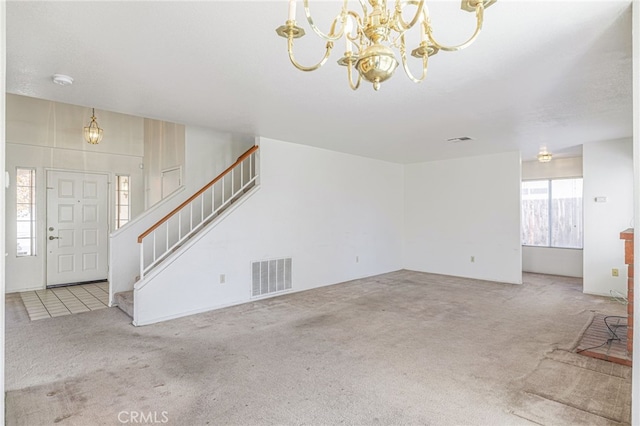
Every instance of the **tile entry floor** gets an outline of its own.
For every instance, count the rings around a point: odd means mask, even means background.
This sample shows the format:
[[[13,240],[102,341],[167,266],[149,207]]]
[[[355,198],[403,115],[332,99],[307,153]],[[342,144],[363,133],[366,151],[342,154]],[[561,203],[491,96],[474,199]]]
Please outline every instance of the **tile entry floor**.
[[[41,319],[73,314],[101,309],[108,307],[108,282],[97,283],[54,288],[50,289],[22,292],[20,295],[29,316],[32,321]]]

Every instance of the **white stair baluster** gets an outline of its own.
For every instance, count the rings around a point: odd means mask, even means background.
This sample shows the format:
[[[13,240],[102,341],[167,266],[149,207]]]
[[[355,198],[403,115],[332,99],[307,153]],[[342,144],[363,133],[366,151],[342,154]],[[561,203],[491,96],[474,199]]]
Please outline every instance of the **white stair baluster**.
[[[142,243],[140,243],[140,272],[139,274],[141,280],[144,276],[144,239]]]
[[[156,258],[156,231],[154,231],[153,234],[153,245],[152,258],[152,262],[155,262]]]
[[[217,177],[217,181],[203,188],[195,199],[186,204],[179,210],[175,211],[173,215],[163,219],[139,237],[140,247],[140,279],[154,267],[170,255],[171,251],[181,246],[183,242],[197,231],[222,208],[232,204],[238,194],[254,183],[257,174],[254,154],[258,148],[254,147],[251,153],[243,155],[243,159],[236,162],[221,175]],[[187,232],[183,232],[183,215],[188,205],[189,209],[189,222]],[[164,248],[158,247],[157,235],[165,225]],[[194,219],[194,204],[198,198],[201,202],[200,211],[200,217]],[[145,259],[145,247],[147,243],[152,243],[151,258],[149,263]],[[171,233],[172,226],[177,227],[176,240],[172,245],[173,237]],[[205,207],[207,193],[210,194],[211,209]],[[220,203],[216,207],[216,191],[219,191]],[[248,162],[247,181],[244,176],[246,160]],[[226,187],[229,173],[231,173],[229,192]],[[179,215],[176,222],[172,225],[170,221],[175,220],[175,214]],[[240,172],[239,180],[234,176]],[[216,185],[220,185],[220,189],[216,190]],[[146,252],[149,253],[148,246]]]
[[[235,169],[236,168],[232,169],[230,173],[231,175],[231,195],[230,199],[231,197],[232,199],[235,194],[234,177],[235,173]]]
[[[222,205],[224,205],[225,201],[225,176],[223,176],[222,179]]]

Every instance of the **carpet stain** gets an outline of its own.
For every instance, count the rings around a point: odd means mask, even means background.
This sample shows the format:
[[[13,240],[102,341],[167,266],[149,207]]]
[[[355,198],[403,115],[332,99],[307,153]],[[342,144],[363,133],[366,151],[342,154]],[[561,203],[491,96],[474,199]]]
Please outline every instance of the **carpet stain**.
[[[54,423],[58,423],[62,421],[71,417],[72,417],[72,414],[65,414],[65,415],[57,417],[54,419]]]

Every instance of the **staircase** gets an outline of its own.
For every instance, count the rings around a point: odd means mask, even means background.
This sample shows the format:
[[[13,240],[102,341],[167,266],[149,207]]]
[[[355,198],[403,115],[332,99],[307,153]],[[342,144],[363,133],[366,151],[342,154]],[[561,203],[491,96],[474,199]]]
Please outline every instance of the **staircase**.
[[[257,156],[258,146],[254,146],[239,157],[231,166],[140,235],[137,240],[140,250],[140,270],[135,282],[136,287],[151,273],[160,273],[162,263],[173,256],[178,256],[189,249],[188,242],[201,232],[215,225],[221,217],[230,207],[246,197],[248,193],[258,185],[258,175]],[[135,289],[114,294],[114,303],[129,316],[134,319],[135,293]]]
[[[115,293],[114,297],[118,307],[129,316],[133,319],[134,311],[134,305],[133,290],[130,291]]]

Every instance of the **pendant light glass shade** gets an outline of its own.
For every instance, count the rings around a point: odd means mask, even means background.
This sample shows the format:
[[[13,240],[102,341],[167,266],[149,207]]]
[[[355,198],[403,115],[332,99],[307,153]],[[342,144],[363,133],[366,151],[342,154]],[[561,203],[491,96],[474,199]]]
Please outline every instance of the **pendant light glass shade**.
[[[91,120],[88,126],[84,127],[84,137],[86,141],[90,144],[98,144],[102,140],[103,134],[103,129],[99,127],[99,126],[96,120],[95,113],[95,109],[92,109],[92,115]]]

